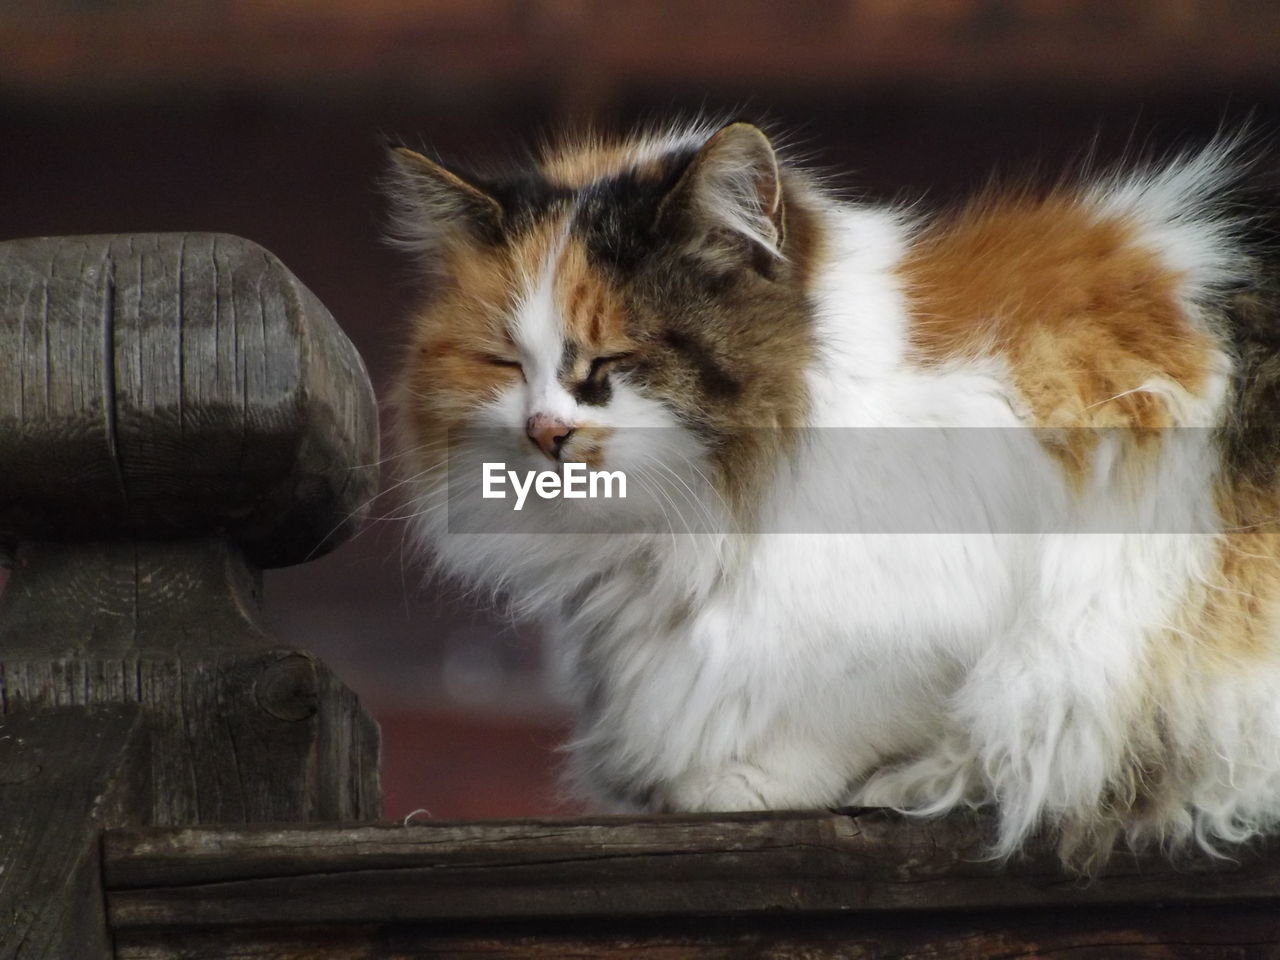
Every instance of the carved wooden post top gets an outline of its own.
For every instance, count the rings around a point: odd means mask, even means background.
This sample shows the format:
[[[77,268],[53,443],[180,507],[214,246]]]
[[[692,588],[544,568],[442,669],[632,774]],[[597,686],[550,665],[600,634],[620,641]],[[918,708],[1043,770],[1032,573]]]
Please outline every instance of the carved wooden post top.
[[[235,543],[258,567],[300,563],[347,539],[362,520],[363,508],[375,491],[379,442],[375,402],[362,360],[324,307],[273,255],[251,241],[225,234],[193,233],[40,238],[0,243],[0,541],[149,540],[217,535]]]

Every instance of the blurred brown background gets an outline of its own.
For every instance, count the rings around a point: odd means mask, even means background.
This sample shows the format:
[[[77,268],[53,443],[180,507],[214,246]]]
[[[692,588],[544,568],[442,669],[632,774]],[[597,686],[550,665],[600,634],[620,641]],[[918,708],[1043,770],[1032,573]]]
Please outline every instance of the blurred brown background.
[[[381,203],[375,189],[384,133],[421,143],[453,160],[502,155],[565,122],[594,116],[610,125],[704,109],[768,121],[854,194],[946,199],[996,173],[1055,172],[1096,145],[1099,157],[1204,140],[1221,124],[1250,119],[1265,134],[1280,130],[1280,4],[1273,0],[318,0],[0,0],[0,238],[113,231],[218,230],[249,236],[278,254],[326,303],[367,359],[376,388],[386,383],[415,290],[406,266],[379,243]],[[388,518],[327,559],[267,577],[269,615],[281,638],[320,653],[353,685],[384,726],[387,815],[425,808],[438,817],[509,816],[557,811],[554,748],[565,722],[544,682],[537,632],[453,597],[404,556],[402,523]],[[374,509],[394,517],[391,500]]]

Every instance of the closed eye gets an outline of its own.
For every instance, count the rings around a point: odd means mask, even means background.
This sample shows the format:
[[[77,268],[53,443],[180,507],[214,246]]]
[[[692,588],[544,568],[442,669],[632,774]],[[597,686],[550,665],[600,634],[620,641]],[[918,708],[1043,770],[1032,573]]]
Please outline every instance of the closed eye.
[[[597,357],[592,360],[588,373],[587,380],[596,380],[613,365],[631,358],[633,353],[619,353],[617,354]]]
[[[517,369],[522,369],[522,365],[520,361],[497,355],[491,354],[481,354],[480,358],[485,362],[495,366]]]

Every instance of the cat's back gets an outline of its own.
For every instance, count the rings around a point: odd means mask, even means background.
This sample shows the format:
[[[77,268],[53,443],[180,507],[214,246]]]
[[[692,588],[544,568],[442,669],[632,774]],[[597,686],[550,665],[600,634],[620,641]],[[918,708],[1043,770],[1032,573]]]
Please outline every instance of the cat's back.
[[[1259,288],[1259,264],[1244,240],[1241,220],[1228,202],[1236,172],[1229,149],[1216,146],[1152,170],[1039,193],[1030,190],[992,191],[921,228],[899,268],[910,318],[907,338],[910,361],[926,370],[987,357],[1002,363],[1031,420],[1038,426],[1153,428],[1220,425],[1225,414],[1238,338],[1231,331],[1246,314],[1255,328],[1276,329],[1274,295],[1250,308],[1235,305],[1241,290]],[[1257,351],[1254,333],[1247,350]]]

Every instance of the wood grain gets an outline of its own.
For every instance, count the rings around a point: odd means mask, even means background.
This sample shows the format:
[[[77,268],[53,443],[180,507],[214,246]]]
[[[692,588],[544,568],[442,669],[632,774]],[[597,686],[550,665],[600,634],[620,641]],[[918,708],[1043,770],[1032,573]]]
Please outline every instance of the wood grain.
[[[98,831],[104,826],[372,819],[380,814],[379,732],[350,689],[306,652],[279,648],[261,622],[261,567],[302,562],[339,544],[357,528],[375,483],[378,437],[371,387],[358,355],[321,305],[274,257],[249,241],[212,233],[31,239],[0,244],[0,547],[11,569],[0,609],[0,957],[105,958],[113,955],[102,907]],[[22,751],[6,759],[4,732]]]
[[[928,822],[872,810],[846,813],[809,812],[739,815],[431,823],[420,825],[269,827],[112,831],[106,838],[106,871],[113,922],[124,927],[197,922],[208,925],[354,923],[563,917],[588,918],[917,911],[1250,902],[1280,910],[1280,862],[1275,850],[1256,851],[1237,862],[1198,857],[1176,865],[1165,859],[1117,857],[1107,872],[1088,883],[1062,872],[1048,852],[1003,866],[982,859],[989,823],[963,816]]]
[[[1280,955],[1280,859],[1275,848],[1255,851],[1238,861],[1117,857],[1106,872],[1090,881],[1064,874],[1047,850],[1003,866],[981,859],[991,823],[977,816],[915,821],[879,809],[641,818],[602,818],[396,825],[221,828],[109,831],[104,841],[108,911],[122,959],[171,960],[213,957],[266,958],[556,957],[694,958],[989,958],[993,957],[1272,958]]]
[[[0,717],[0,958],[7,960],[109,960],[114,954],[105,928],[100,874],[98,832],[104,823],[127,822],[127,812],[145,791],[146,768],[139,762],[146,732],[138,706],[116,705],[89,710],[53,709],[21,717]]]
[[[354,694],[320,662],[300,651],[267,650],[250,654],[183,660],[139,658],[0,661],[0,690],[7,719],[59,706],[90,707],[118,701],[142,706],[150,733],[149,790],[136,796],[127,822],[154,824],[242,823],[280,821],[367,820],[380,814],[381,798],[378,773],[379,731]]]
[[[227,535],[259,566],[299,563],[342,542],[358,525],[376,485],[378,440],[375,402],[362,361],[323,306],[276,258],[249,240],[222,234],[147,234],[18,240],[0,244],[0,356],[17,358],[0,365],[0,540]]]
[[[10,540],[11,575],[0,604],[0,716],[59,706],[142,705],[154,747],[149,760],[151,790],[131,812],[133,822],[158,824],[368,818],[380,811],[377,729],[354,696],[324,666],[302,652],[279,650],[260,620],[261,564],[298,562],[335,545],[356,528],[376,479],[378,436],[371,388],[361,360],[329,314],[277,259],[250,241],[219,234],[146,234],[25,240],[0,244],[0,356],[14,359],[0,364],[0,540]]]
[[[144,234],[23,240],[0,244],[0,356],[14,359],[0,364],[0,540],[14,541],[10,579],[0,603],[0,716],[58,706],[94,707],[119,702],[142,705],[151,739],[150,790],[130,813],[132,822],[154,824],[369,818],[380,811],[377,729],[351,692],[307,653],[279,650],[260,620],[261,564],[296,563],[337,544],[357,527],[376,479],[378,436],[372,391],[361,360],[328,313],[276,258],[248,240],[219,234]]]
[[[1055,914],[1047,911],[1004,911],[903,917],[818,915],[790,918],[705,917],[694,920],[539,921],[516,925],[486,922],[468,924],[352,925],[240,930],[188,928],[177,935],[172,931],[127,930],[117,934],[118,960],[427,960],[599,960],[951,960],[1044,960],[1274,960],[1280,953],[1280,934],[1273,910],[1229,905],[1173,911],[1087,908]]]
[[[240,549],[220,538],[155,541],[110,540],[25,542],[14,549],[14,570],[0,601],[0,660],[125,657],[208,657],[236,651],[259,650],[274,645],[259,619],[261,572],[246,560]]]

